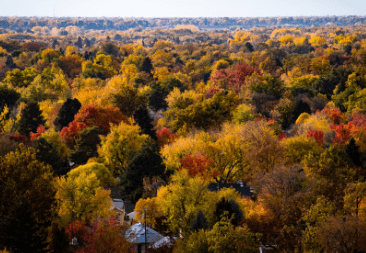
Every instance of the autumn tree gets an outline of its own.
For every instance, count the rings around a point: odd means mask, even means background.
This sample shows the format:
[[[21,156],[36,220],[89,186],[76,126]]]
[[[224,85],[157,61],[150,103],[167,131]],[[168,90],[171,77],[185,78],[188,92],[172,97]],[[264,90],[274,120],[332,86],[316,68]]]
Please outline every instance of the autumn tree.
[[[13,87],[15,88],[28,87],[33,81],[39,73],[38,70],[37,72],[33,66],[31,67],[26,68],[23,70],[15,69],[11,71],[7,72],[6,76],[3,81],[5,82],[3,83],[9,84]]]
[[[111,124],[119,124],[121,121],[128,122],[127,117],[122,114],[118,108],[111,106],[99,106],[92,104],[90,105],[82,106],[74,117],[74,121],[82,123],[89,127],[97,126],[106,134],[109,132]]]
[[[136,216],[135,217],[137,221],[143,223],[146,221],[146,224],[150,225],[154,227],[159,226],[158,221],[161,216],[162,218],[162,214],[160,210],[160,207],[157,202],[156,198],[148,198],[144,199],[142,198],[137,201],[135,208],[135,212]]]
[[[112,218],[108,220],[103,221],[95,222],[90,229],[88,228],[84,229],[89,232],[87,232],[84,244],[77,252],[84,253],[98,253],[119,252],[123,252],[130,253],[134,252],[131,243],[122,235],[120,235],[124,233],[124,228],[118,224],[118,221]]]
[[[162,187],[158,190],[157,201],[162,208],[161,210],[166,217],[169,227],[172,232],[181,234],[184,237],[189,235],[191,224],[199,208],[211,222],[212,218],[212,211],[211,213],[213,202],[212,197],[209,192],[206,183],[198,177],[194,178],[190,178],[187,172],[183,171],[173,176],[172,183],[167,186]]]
[[[76,54],[69,54],[71,55],[61,56],[60,57],[60,61],[59,65],[60,67],[63,71],[66,77],[72,79],[76,77],[77,75],[81,74],[82,70],[82,66],[83,58],[80,56]]]
[[[106,136],[102,138],[101,142],[100,147],[98,151],[99,156],[104,160],[104,162],[112,172],[114,176],[118,176],[123,172],[125,167],[129,163],[131,155],[135,152],[141,149],[143,145],[148,138],[148,135],[141,135],[139,126],[131,125],[122,122],[118,125],[112,125],[110,133]]]
[[[198,176],[202,177],[202,178],[210,181],[213,178],[217,178],[220,174],[217,170],[213,171],[211,169],[212,164],[214,159],[210,158],[203,154],[197,153],[195,155],[189,154],[187,154],[183,157],[181,159],[182,168],[179,169],[182,170],[187,170],[189,175],[192,177]]]
[[[27,202],[29,206],[28,208],[32,213],[32,215],[40,225],[49,221],[52,215],[52,208],[54,204],[55,189],[52,184],[53,175],[51,166],[45,164],[36,160],[36,151],[32,148],[27,148],[21,143],[19,147],[15,152],[11,152],[0,158],[0,182],[2,186],[0,189],[0,194],[2,201],[0,208],[0,212],[1,216],[5,215],[9,215],[14,202],[19,203],[23,203]]]
[[[227,90],[230,89],[234,90],[236,93],[240,92],[242,86],[245,85],[245,79],[246,77],[251,75],[255,72],[260,73],[259,69],[256,69],[244,63],[239,63],[232,67],[232,69],[226,68],[222,68],[215,70],[215,71],[210,78],[214,85],[219,86],[219,87]]]
[[[94,173],[102,186],[108,186],[113,185],[116,183],[114,178],[112,174],[105,165],[96,162],[92,162],[84,165],[79,166],[73,169],[67,174],[68,178],[73,179],[74,179],[78,178],[81,174],[85,173],[86,175],[90,175]]]
[[[136,88],[131,85],[123,83],[119,85],[119,89],[116,93],[112,95],[112,103],[115,107],[119,108],[122,113],[123,114],[129,117],[133,116],[134,111],[138,109],[141,106],[146,106],[146,97]]]
[[[110,209],[111,205],[110,191],[104,189],[95,173],[91,173],[81,172],[78,176],[65,178],[66,177],[57,178],[55,183],[57,191],[55,197],[57,201],[57,212],[63,225],[76,220],[84,221],[85,223],[90,224],[96,217],[110,217],[111,213]]]

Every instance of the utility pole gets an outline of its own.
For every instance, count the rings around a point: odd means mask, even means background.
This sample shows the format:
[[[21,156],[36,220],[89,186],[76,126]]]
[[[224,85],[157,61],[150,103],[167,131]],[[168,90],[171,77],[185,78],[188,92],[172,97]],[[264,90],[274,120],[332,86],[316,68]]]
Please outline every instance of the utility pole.
[[[145,231],[145,253],[147,250],[147,238],[146,223],[146,210],[144,207],[144,219],[145,223],[144,221]]]

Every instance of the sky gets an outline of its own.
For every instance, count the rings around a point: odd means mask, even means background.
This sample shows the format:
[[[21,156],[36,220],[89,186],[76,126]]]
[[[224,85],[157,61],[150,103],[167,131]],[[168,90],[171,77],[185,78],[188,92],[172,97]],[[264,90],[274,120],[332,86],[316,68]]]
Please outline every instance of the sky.
[[[289,16],[319,16],[366,15],[366,0],[57,0],[0,0],[0,16],[21,16],[76,17],[181,17],[266,17]]]

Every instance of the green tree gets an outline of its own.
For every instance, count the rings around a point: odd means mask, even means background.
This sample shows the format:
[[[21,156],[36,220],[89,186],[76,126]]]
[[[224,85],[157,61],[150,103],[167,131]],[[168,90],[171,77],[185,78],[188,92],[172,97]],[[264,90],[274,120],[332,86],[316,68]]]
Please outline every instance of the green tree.
[[[203,229],[204,230],[208,229],[208,227],[207,220],[202,211],[199,209],[197,212],[195,217],[191,224],[191,231],[197,232],[198,231]]]
[[[36,157],[38,161],[44,162],[52,167],[54,172],[58,175],[63,175],[65,171],[67,168],[66,161],[61,158],[56,148],[49,142],[44,138],[40,137],[38,138],[32,142],[32,147],[37,151],[36,153]]]
[[[55,222],[52,222],[49,234],[49,243],[48,250],[52,253],[66,253],[70,252],[70,241],[64,227],[60,227],[58,223],[54,221]]]
[[[70,160],[77,164],[85,164],[88,160],[90,158],[94,157],[98,157],[97,146],[100,144],[101,140],[99,136],[103,134],[101,130],[98,126],[94,126],[94,127],[84,129],[79,133],[79,137],[76,141],[76,143],[74,147],[74,150],[70,151],[69,156]]]
[[[17,101],[20,97],[20,94],[13,89],[9,88],[5,85],[0,85],[0,111],[4,111],[3,110],[6,104],[9,108],[11,108],[15,105]]]
[[[28,252],[32,253],[41,252],[46,252],[47,242],[46,243],[47,235],[44,231],[46,224],[38,223],[27,200],[19,200],[12,202],[12,207],[10,211],[7,215],[3,216],[0,222],[0,248],[6,248],[12,252],[17,253],[21,253]]]
[[[56,128],[59,132],[63,127],[67,127],[69,123],[73,121],[75,116],[81,107],[82,106],[80,102],[75,98],[76,99],[72,99],[68,98],[66,102],[63,103],[58,113],[58,117],[55,119],[54,123],[56,127]]]
[[[162,159],[156,149],[153,145],[144,145],[140,150],[135,153],[128,164],[124,169],[124,172],[120,176],[121,194],[133,202],[137,202],[139,198],[141,198],[143,194],[143,178],[147,177],[150,178],[157,176],[164,177],[165,167]]]
[[[343,204],[344,191],[348,183],[352,182],[355,178],[356,175],[354,169],[349,166],[345,152],[339,146],[333,145],[326,149],[320,153],[310,153],[304,160],[305,167],[304,168],[307,177],[315,183],[313,189],[317,195],[323,196],[335,203],[337,208],[341,208]]]
[[[244,217],[243,213],[240,208],[238,204],[235,200],[231,199],[229,199],[221,198],[216,204],[215,213],[214,211],[215,217],[218,223],[225,214],[227,217],[234,226],[236,226],[241,222]]]
[[[27,104],[23,110],[22,108],[21,115],[19,122],[19,132],[25,136],[29,136],[30,132],[36,132],[37,129],[39,125],[43,125],[46,121],[45,121],[39,108],[39,106],[37,102],[32,102],[28,104]]]
[[[133,116],[136,123],[140,126],[142,133],[150,136],[152,140],[157,140],[156,132],[152,123],[154,121],[153,120],[150,116],[147,108],[140,105],[136,111],[134,111]]]

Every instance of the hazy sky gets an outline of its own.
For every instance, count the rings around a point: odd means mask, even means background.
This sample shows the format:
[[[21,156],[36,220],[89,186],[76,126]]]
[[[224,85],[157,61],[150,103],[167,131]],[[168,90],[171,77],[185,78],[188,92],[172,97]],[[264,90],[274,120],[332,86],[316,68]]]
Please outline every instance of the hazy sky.
[[[366,0],[118,0],[11,0],[0,0],[0,16],[60,16],[83,17],[137,17],[257,17],[280,16],[317,16],[340,15],[366,15]]]

